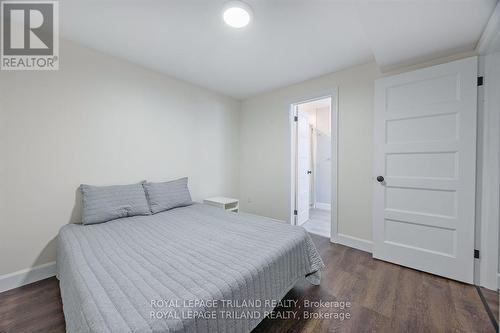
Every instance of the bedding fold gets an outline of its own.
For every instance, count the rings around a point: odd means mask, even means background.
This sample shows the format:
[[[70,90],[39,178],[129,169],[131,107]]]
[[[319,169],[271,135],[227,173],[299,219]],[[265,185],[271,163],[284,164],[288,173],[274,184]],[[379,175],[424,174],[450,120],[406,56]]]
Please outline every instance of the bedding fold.
[[[254,215],[229,213],[211,206],[197,204],[174,209],[153,215],[129,217],[97,225],[66,225],[59,231],[57,267],[67,331],[75,332],[250,332],[276,305],[299,279],[305,278],[313,284],[319,284],[323,262],[310,237],[304,229]]]

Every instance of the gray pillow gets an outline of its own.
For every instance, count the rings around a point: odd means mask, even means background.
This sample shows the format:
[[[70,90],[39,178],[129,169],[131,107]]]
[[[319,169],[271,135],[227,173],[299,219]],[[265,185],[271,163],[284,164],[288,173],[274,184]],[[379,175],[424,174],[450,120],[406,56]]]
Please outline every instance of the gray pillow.
[[[173,181],[157,183],[145,183],[143,184],[150,206],[152,214],[178,207],[187,206],[193,204],[191,197],[187,184],[188,184],[188,178],[187,177],[179,179]]]
[[[80,187],[83,199],[83,205],[82,224],[91,224],[100,223],[120,218],[141,215],[149,215],[150,211],[142,183],[137,184],[108,186],[94,186],[82,184]]]

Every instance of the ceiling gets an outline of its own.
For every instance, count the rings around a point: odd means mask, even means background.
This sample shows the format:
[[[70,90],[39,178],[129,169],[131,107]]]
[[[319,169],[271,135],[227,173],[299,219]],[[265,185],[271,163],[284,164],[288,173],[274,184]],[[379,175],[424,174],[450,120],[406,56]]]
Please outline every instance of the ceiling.
[[[375,60],[382,70],[460,52],[473,50],[498,0],[245,0],[253,8],[254,20],[248,27],[239,30],[225,26],[221,18],[221,10],[226,0],[65,0],[60,2],[60,32],[63,37],[89,47],[130,61],[177,78],[238,99],[245,98],[355,65]]]

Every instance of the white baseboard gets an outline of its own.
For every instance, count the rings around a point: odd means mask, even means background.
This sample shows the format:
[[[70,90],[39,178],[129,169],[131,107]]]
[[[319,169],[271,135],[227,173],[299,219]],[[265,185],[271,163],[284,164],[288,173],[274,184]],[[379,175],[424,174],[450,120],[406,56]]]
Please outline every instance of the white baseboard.
[[[372,241],[351,236],[343,234],[338,233],[337,235],[333,237],[333,242],[360,250],[367,252],[372,253],[372,249],[373,245]]]
[[[323,203],[317,202],[315,204],[315,208],[325,210],[330,210],[331,208],[331,204],[327,203]]]
[[[30,268],[7,274],[0,276],[0,292],[3,292],[9,290],[47,278],[54,276],[56,273],[56,261],[44,264]]]

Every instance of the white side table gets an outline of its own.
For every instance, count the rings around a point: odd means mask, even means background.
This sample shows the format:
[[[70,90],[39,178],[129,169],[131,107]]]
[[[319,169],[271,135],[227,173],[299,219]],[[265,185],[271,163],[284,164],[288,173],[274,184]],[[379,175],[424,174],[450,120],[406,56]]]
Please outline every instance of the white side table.
[[[227,211],[234,212],[238,212],[239,210],[239,201],[238,199],[223,197],[211,197],[213,198],[208,198],[204,200],[204,204],[206,204],[214,206]]]

